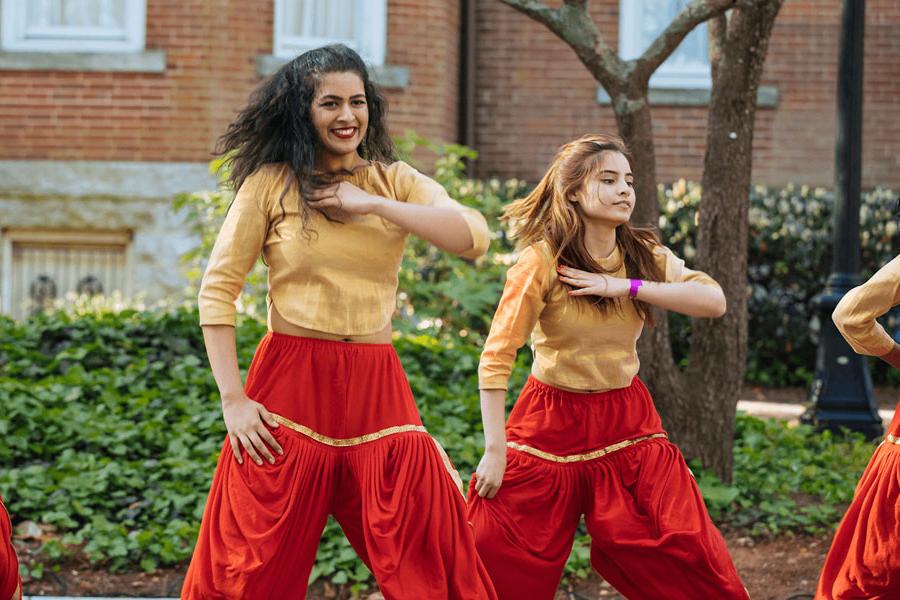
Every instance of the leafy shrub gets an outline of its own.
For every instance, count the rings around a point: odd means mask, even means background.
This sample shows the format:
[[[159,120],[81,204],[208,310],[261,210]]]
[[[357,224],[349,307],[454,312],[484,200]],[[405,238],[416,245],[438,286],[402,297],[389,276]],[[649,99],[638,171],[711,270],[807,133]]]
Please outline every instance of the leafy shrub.
[[[90,560],[106,562],[111,570],[176,564],[190,557],[215,465],[225,434],[217,391],[205,354],[196,310],[183,308],[160,312],[94,312],[75,316],[63,313],[45,314],[22,323],[0,317],[0,431],[5,443],[0,446],[0,486],[17,521],[31,520],[57,535],[48,541],[43,552],[48,562],[63,557],[65,547],[78,545]],[[417,399],[424,423],[450,454],[463,474],[473,471],[483,447],[475,366],[480,352],[470,344],[448,345],[424,335],[401,335],[394,341]],[[360,582],[369,577],[339,530],[333,523],[325,532],[314,575],[330,577],[334,581]],[[236,333],[240,367],[245,371],[266,327],[253,319],[242,319]],[[526,376],[523,353],[514,378],[515,394]]]
[[[215,464],[225,433],[217,391],[205,357],[196,311],[183,308],[164,311],[43,315],[22,323],[0,318],[0,432],[6,443],[0,446],[0,484],[16,522],[31,519],[55,534],[45,542],[42,560],[51,565],[78,547],[91,559],[116,570],[182,563],[190,556]],[[734,485],[726,486],[707,473],[698,473],[701,488],[716,521],[744,528],[756,534],[816,530],[835,525],[873,448],[859,438],[814,433],[811,429],[739,416],[737,430]],[[467,343],[448,343],[426,335],[401,334],[394,340],[427,427],[446,449],[465,478],[474,470],[483,446],[477,394],[477,347]],[[329,524],[323,537],[312,576],[363,586],[370,577],[335,524]],[[265,326],[251,319],[243,319],[237,330],[240,367],[246,369]],[[584,575],[589,567],[586,539],[582,534],[574,549],[566,573]],[[522,352],[516,364],[509,401],[516,397],[528,371],[528,355]],[[34,564],[35,576],[44,568]]]
[[[771,535],[789,531],[817,533],[836,525],[852,498],[856,484],[875,448],[875,443],[866,442],[860,434],[837,435],[828,431],[818,432],[806,425],[792,426],[783,421],[764,420],[739,414],[737,421],[734,455],[734,475],[732,485],[726,486],[712,474],[695,466],[699,485],[712,515],[718,522],[749,530],[752,535]]]
[[[820,321],[811,309],[811,300],[822,292],[831,270],[833,197],[824,190],[790,185],[782,189],[773,189],[757,186],[750,191],[750,235],[748,253],[748,303],[749,325],[748,356],[746,379],[750,382],[771,386],[808,385],[812,380]],[[895,208],[896,194],[889,190],[878,188],[863,195],[860,215],[862,279],[866,278],[895,255],[900,244]],[[695,217],[700,204],[700,185],[679,181],[669,187],[660,187],[660,226],[663,238],[674,251],[690,260],[695,253]],[[687,353],[689,320],[676,315],[671,318],[676,355],[683,358]],[[879,361],[871,361],[875,381],[900,384],[898,373]],[[885,320],[892,329],[899,325],[896,317]]]
[[[19,325],[8,319],[0,320],[0,396],[3,400],[0,429],[6,443],[0,446],[0,485],[8,494],[12,514],[56,529],[67,543],[81,544],[90,560],[108,560],[113,570],[138,564],[147,569],[184,560],[190,554],[204,500],[198,491],[207,486],[225,432],[195,313],[183,310],[155,313],[128,312],[73,316],[62,313],[40,316]],[[240,361],[246,365],[264,326],[249,320],[239,330]]]

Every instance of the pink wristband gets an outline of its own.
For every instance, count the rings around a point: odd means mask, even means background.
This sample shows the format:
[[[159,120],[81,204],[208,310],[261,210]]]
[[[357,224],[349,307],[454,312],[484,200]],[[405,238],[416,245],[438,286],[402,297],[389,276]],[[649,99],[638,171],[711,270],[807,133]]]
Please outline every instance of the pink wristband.
[[[629,297],[636,298],[638,291],[638,289],[642,286],[644,282],[640,279],[630,279],[630,286]]]

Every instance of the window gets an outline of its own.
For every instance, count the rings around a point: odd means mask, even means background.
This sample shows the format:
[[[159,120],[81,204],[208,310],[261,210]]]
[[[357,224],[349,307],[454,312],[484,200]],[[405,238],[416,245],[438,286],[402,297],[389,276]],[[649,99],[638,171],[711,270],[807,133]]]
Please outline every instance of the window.
[[[130,296],[131,288],[129,262],[131,235],[128,231],[56,231],[23,229],[2,231],[2,285],[0,289],[0,310],[19,320],[65,299],[69,295],[111,295],[114,291]]]
[[[639,57],[652,42],[691,0],[620,0],[620,24],[619,47],[621,58],[630,59]],[[652,76],[650,82],[651,87],[664,88],[710,88],[711,82],[707,36],[707,25],[703,23],[695,28]]]
[[[130,52],[139,52],[144,50],[145,36],[146,0],[3,0],[0,26],[2,49],[8,51],[95,53]]]
[[[369,65],[380,65],[384,64],[386,39],[386,0],[276,0],[274,24],[274,55],[284,58],[292,58],[308,50],[332,43],[342,43],[356,50]]]

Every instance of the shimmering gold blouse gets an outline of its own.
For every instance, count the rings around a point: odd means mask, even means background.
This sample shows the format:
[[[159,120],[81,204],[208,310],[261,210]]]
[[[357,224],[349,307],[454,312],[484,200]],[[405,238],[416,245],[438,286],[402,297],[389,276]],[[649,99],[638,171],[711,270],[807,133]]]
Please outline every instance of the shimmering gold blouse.
[[[334,224],[313,210],[310,220],[312,236],[308,239],[303,235],[297,193],[293,190],[279,203],[279,198],[288,180],[288,167],[274,164],[265,166],[246,179],[236,195],[216,240],[199,292],[200,325],[235,325],[235,303],[247,274],[262,253],[268,268],[268,303],[286,320],[300,327],[341,335],[367,335],[383,330],[388,324],[395,309],[399,267],[407,232],[398,226],[375,215],[351,215]],[[486,252],[490,238],[485,219],[478,211],[463,206],[450,198],[442,186],[405,163],[399,161],[391,164],[373,163],[345,179],[369,193],[398,201],[457,210],[467,222],[474,246],[461,256],[475,259]]]
[[[833,319],[838,329],[854,351],[860,354],[876,356],[883,356],[892,350],[895,342],[891,337],[875,319],[885,314],[894,306],[900,303],[900,254],[878,271],[865,283],[847,292],[838,304],[833,314]]]
[[[517,350],[532,336],[533,358],[532,374],[541,381],[553,386],[574,390],[595,391],[627,387],[638,372],[639,362],[635,345],[645,323],[629,299],[619,299],[619,307],[602,314],[594,308],[568,296],[565,286],[558,280],[555,262],[547,243],[540,242],[522,250],[515,266],[509,269],[503,294],[495,314],[488,338],[485,343],[479,367],[479,385],[481,389],[506,389]],[[705,273],[685,268],[684,262],[667,248],[661,246],[655,249],[657,264],[665,271],[665,282],[693,281],[719,288],[717,283]],[[626,277],[624,258],[618,246],[611,255],[599,262],[616,277]]]

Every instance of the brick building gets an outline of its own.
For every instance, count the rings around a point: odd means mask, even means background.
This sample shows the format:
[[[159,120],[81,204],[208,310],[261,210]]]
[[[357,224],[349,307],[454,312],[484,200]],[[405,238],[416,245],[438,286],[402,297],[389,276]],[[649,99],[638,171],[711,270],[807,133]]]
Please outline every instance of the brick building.
[[[613,112],[598,96],[598,86],[568,47],[541,25],[497,1],[477,2],[477,92],[476,143],[484,173],[538,177],[559,144],[592,129],[615,129]],[[759,96],[755,132],[753,181],[767,184],[798,182],[832,187],[836,120],[836,82],[841,0],[787,0],[778,16],[771,39]],[[900,5],[893,0],[866,1],[863,185],[900,187]],[[681,45],[689,46],[680,63],[688,67],[659,81],[651,80],[651,100],[660,180],[700,179],[707,124],[704,83],[690,71],[701,62],[705,46],[696,31]],[[664,23],[649,23],[655,11],[666,17],[685,1],[597,0],[591,3],[595,20],[611,45],[617,40],[621,50],[637,45],[642,50]],[[669,13],[660,9],[667,4]]]
[[[409,128],[429,138],[467,142],[480,151],[477,174],[537,178],[560,143],[588,131],[614,128],[612,112],[597,85],[567,46],[540,25],[496,0],[0,0],[0,273],[0,312],[24,315],[29,299],[60,296],[69,290],[147,292],[150,298],[181,293],[176,257],[193,243],[169,202],[175,193],[214,186],[206,166],[216,139],[255,86],[288,57],[330,40],[346,40],[364,55],[388,94],[390,128],[398,134]],[[754,181],[777,184],[789,181],[831,185],[835,130],[835,96],[840,0],[787,0],[772,36],[757,116]],[[867,7],[864,185],[900,186],[900,44],[900,4],[891,0],[869,0]],[[661,179],[700,176],[707,115],[708,75],[704,31],[694,33],[654,80],[651,95]],[[625,55],[636,53],[686,0],[594,0],[592,8],[604,34]]]

